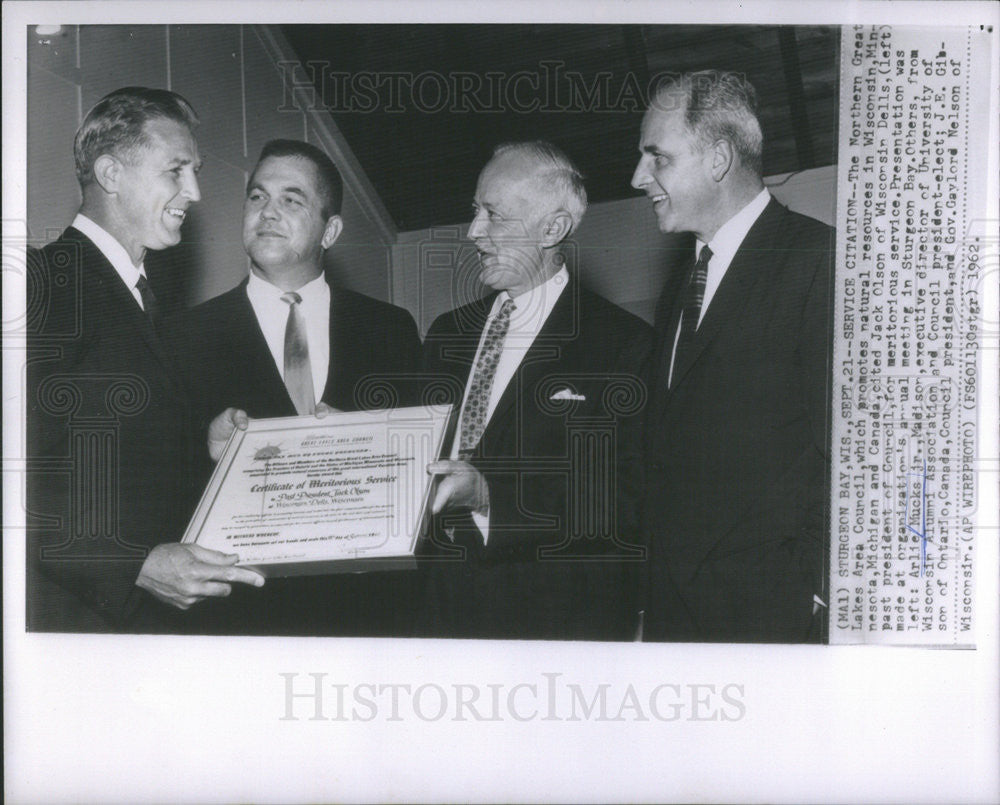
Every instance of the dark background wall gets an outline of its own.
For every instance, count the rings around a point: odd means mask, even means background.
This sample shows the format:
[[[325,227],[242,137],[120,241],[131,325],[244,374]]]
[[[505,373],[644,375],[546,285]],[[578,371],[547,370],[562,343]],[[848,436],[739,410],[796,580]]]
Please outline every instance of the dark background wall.
[[[427,209],[442,217],[470,207],[479,168],[491,150],[495,116],[452,115],[447,139],[428,114],[377,118],[356,116],[344,124],[306,86],[295,49],[278,26],[241,25],[153,26],[66,26],[55,36],[28,35],[28,230],[32,241],[52,240],[72,219],[80,199],[73,171],[72,139],[85,111],[107,92],[125,85],[165,86],[189,98],[203,120],[197,136],[204,164],[200,178],[202,197],[185,223],[183,244],[147,259],[169,261],[189,303],[197,303],[235,286],[249,270],[240,240],[241,210],[246,179],[264,142],[275,137],[303,138],[328,151],[345,177],[344,233],[327,256],[328,268],[337,283],[410,309],[423,333],[436,315],[481,294],[473,251],[463,239],[469,221],[444,219],[426,228],[400,230],[396,220],[428,220]],[[579,114],[568,112],[537,118],[549,128],[544,132],[575,155],[615,147],[614,166],[587,180],[596,199],[567,248],[570,265],[592,289],[649,320],[665,274],[688,241],[659,234],[648,202],[628,188],[629,171],[636,158],[640,112],[591,120],[584,132]],[[826,163],[768,178],[778,198],[796,209],[832,223],[835,209],[835,171],[826,146],[801,157],[801,122],[792,111],[795,87],[806,88],[811,109],[830,93],[832,61],[826,36],[800,33],[795,41],[823,56],[803,59],[801,75],[777,79],[763,68],[786,52],[788,32],[755,28],[747,51],[772,88],[764,129],[777,132],[771,165]],[[669,25],[644,33],[647,65],[660,65],[669,48],[687,54],[684,37],[699,36],[704,50],[709,32],[686,31],[666,42]],[[446,200],[433,177],[460,156],[461,172],[451,168]],[[557,130],[561,118],[570,121],[575,140],[566,145]],[[412,26],[422,41],[436,41],[437,32],[427,26]],[[391,124],[396,133],[373,149],[371,139]],[[733,34],[721,28],[712,47],[721,48]],[[522,115],[519,136],[537,136]],[[345,67],[334,49],[324,64]],[[417,64],[424,53],[416,44],[409,57]],[[401,198],[405,205],[394,217],[388,210]],[[606,143],[600,121],[611,127]],[[313,31],[311,48],[323,45]]]

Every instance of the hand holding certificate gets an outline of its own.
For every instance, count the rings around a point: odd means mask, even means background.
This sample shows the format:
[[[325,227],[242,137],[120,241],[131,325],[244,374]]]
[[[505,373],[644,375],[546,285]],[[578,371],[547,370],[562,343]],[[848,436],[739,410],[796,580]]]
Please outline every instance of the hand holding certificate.
[[[413,553],[425,527],[432,478],[426,472],[427,464],[438,459],[452,407],[435,406],[330,414],[323,418],[303,417],[251,420],[247,428],[234,430],[184,537],[184,541],[240,556],[239,564],[271,577],[414,566]]]

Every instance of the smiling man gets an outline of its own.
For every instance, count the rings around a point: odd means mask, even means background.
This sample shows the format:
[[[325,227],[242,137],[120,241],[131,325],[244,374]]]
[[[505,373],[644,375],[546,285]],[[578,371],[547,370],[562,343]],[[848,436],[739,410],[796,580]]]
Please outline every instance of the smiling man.
[[[425,364],[430,378],[450,380],[459,414],[449,459],[429,465],[440,478],[434,499],[436,556],[428,557],[428,594],[420,633],[433,636],[526,639],[631,639],[637,623],[632,576],[640,556],[628,546],[636,535],[629,522],[630,454],[644,392],[637,377],[649,344],[649,327],[641,320],[580,286],[567,267],[563,250],[586,210],[587,198],[581,174],[563,152],[545,141],[501,145],[479,176],[474,199],[475,215],[467,234],[479,253],[479,280],[491,291],[486,297],[437,318],[425,341]]]
[[[188,209],[201,198],[196,175],[201,165],[193,133],[198,118],[185,98],[165,90],[130,87],[108,94],[88,113],[75,137],[74,154],[83,201],[78,216],[58,240],[29,255],[34,304],[29,322],[28,415],[29,475],[28,628],[65,631],[174,630],[183,622],[179,612],[206,598],[228,595],[232,583],[262,583],[258,575],[235,567],[236,557],[177,543],[193,504],[188,483],[192,449],[189,409],[158,329],[165,293],[159,277],[148,277],[144,262],[147,252],[177,245]]]
[[[645,637],[652,640],[774,641],[795,642],[819,639],[823,599],[827,488],[830,322],[828,305],[833,239],[831,227],[788,210],[772,198],[762,182],[762,138],[754,89],[741,75],[706,70],[681,76],[655,96],[641,126],[640,158],[631,183],[648,196],[662,232],[691,232],[697,241],[688,261],[669,277],[658,307],[646,431],[644,530],[651,554]]]
[[[243,207],[243,245],[250,259],[250,275],[233,289],[190,310],[167,324],[167,335],[193,401],[200,439],[210,434],[213,448],[223,445],[238,420],[313,414],[321,404],[340,410],[357,410],[382,401],[367,391],[373,382],[403,405],[410,401],[405,386],[420,369],[420,340],[412,317],[400,308],[327,283],[323,257],[342,233],[342,177],[325,152],[302,141],[274,140],[266,143],[248,182]],[[257,634],[390,634],[403,630],[399,623],[412,607],[409,579],[400,574],[377,573],[336,578],[273,579],[264,590],[237,591],[224,605],[204,614],[205,630]],[[203,483],[210,467],[205,465],[198,479]]]

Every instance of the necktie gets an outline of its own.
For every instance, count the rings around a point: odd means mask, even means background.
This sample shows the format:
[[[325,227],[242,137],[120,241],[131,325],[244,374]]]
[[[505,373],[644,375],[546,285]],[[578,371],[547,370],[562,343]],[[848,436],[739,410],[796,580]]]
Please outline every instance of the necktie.
[[[511,314],[515,307],[513,300],[507,299],[488,327],[474,371],[473,377],[462,413],[462,423],[459,448],[459,457],[464,460],[470,456],[479,442],[485,428],[489,403],[495,372],[499,361],[510,322]]]
[[[284,340],[284,382],[298,414],[303,415],[315,413],[315,399],[306,331],[300,308],[301,296],[294,292],[288,292],[281,295],[282,301],[289,305],[289,313],[286,325]]]
[[[673,382],[673,372],[684,366],[691,350],[697,329],[706,285],[708,263],[713,254],[707,244],[702,247],[689,279],[682,298],[682,310],[679,335],[677,341],[671,376],[671,385]]]
[[[145,276],[140,274],[137,282],[135,286],[139,292],[144,310],[147,317],[155,328],[158,322],[159,314],[158,303],[156,297]]]

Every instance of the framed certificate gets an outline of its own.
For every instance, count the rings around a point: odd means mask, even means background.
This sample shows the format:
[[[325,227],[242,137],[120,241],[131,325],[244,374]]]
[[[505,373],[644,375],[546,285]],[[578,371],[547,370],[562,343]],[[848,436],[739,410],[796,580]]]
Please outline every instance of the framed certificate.
[[[227,444],[182,540],[239,556],[239,563],[269,577],[414,567],[414,549],[426,530],[432,479],[425,467],[440,456],[452,405],[328,414],[324,419],[311,416],[251,420],[246,430],[236,430]]]

